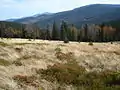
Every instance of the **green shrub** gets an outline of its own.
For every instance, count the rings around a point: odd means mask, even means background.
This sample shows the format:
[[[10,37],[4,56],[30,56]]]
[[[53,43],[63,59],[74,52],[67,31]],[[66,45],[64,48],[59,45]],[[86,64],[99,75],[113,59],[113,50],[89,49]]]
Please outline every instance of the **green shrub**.
[[[6,43],[2,42],[0,42],[0,46],[7,47],[5,46],[10,46]]]
[[[30,44],[32,43],[14,43],[14,45],[25,45]]]
[[[8,66],[12,64],[8,61],[3,59],[0,59],[0,65],[4,66]]]
[[[54,50],[57,52],[61,52],[62,51],[61,48],[58,47]]]
[[[46,79],[47,80],[52,82],[56,81],[63,84],[63,83],[67,84],[71,84],[76,85],[74,84],[78,85],[79,82],[78,81],[77,77],[80,77],[78,76],[86,72],[85,68],[81,66],[79,66],[79,65],[75,63],[73,64],[74,63],[70,63],[68,64],[56,64],[52,66],[48,66],[48,69],[46,70],[38,70],[37,72],[38,74],[42,74],[42,78]]]
[[[56,64],[52,66],[48,66],[48,69],[44,70],[43,69],[37,70],[37,72],[42,78],[47,80],[48,81],[52,82],[56,81],[60,84],[62,85],[66,84],[75,86],[79,88],[78,90],[80,90],[80,88],[86,88],[82,90],[119,90],[120,88],[120,73],[117,72],[117,73],[108,70],[99,72],[87,72],[85,68],[81,66],[80,66],[76,63],[68,63],[66,64]]]
[[[89,42],[89,44],[87,45],[93,46],[93,42]]]
[[[30,39],[28,39],[28,41],[33,41]]]
[[[67,37],[65,37],[64,42],[65,43],[69,43],[69,41]]]

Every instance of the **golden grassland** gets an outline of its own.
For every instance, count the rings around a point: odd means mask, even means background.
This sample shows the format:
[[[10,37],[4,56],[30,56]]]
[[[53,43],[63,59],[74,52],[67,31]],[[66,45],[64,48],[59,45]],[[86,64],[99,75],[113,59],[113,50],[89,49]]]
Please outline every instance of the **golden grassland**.
[[[28,39],[0,39],[0,90],[53,90],[114,90],[112,89],[117,90],[120,88],[120,73],[119,75],[120,67],[120,46],[119,42],[113,42],[113,44],[109,43],[93,43],[93,44],[86,42],[79,42],[81,43],[75,42],[71,42],[66,44],[61,41],[57,41],[37,40],[33,40],[29,41]]]

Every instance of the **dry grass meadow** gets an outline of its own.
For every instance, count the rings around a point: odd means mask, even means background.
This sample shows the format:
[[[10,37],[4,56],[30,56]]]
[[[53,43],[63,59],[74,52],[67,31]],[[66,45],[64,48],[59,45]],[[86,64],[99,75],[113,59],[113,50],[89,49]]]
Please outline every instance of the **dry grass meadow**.
[[[86,75],[85,72],[89,73],[91,72],[95,72],[112,71],[119,72],[120,68],[120,43],[118,42],[114,42],[113,44],[109,43],[93,43],[93,45],[88,45],[88,43],[80,42],[82,43],[75,42],[71,42],[67,44],[62,43],[64,42],[58,41],[37,40],[34,40],[30,41],[27,39],[0,39],[0,90],[91,90],[86,88],[85,89],[84,84],[87,85],[86,83],[90,81],[86,80],[79,80],[75,78],[78,77],[85,77],[81,74]],[[76,89],[76,87],[81,85],[82,84],[83,86],[80,87]],[[107,90],[111,90],[113,89],[109,89]],[[93,90],[95,89],[90,89]]]

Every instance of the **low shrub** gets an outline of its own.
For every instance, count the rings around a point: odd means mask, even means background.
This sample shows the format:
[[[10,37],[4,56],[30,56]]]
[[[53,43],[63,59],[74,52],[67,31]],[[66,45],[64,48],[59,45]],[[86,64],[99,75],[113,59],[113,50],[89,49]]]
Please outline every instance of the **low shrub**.
[[[14,43],[14,45],[25,45],[30,44],[32,43]]]
[[[18,60],[16,61],[15,61],[11,64],[15,64],[17,66],[22,66],[24,64],[20,63],[22,62]]]
[[[60,52],[56,52],[55,55],[57,58],[57,59],[61,60],[65,60],[71,62],[69,61],[74,61],[75,59],[75,57],[73,53],[72,52],[64,53]]]
[[[93,46],[93,42],[89,42],[89,44],[87,45]]]
[[[64,43],[69,43],[69,41],[67,37],[64,39]]]
[[[37,74],[38,74],[44,79],[51,82],[57,81],[60,85],[65,85],[63,84],[72,85],[77,87],[81,87],[86,88],[82,90],[119,90],[120,88],[120,73],[107,70],[99,72],[87,72],[85,68],[81,66],[80,66],[76,63],[68,63],[66,64],[56,64],[52,66],[48,66],[48,69],[44,70],[43,69],[37,70]]]
[[[21,57],[16,60],[26,60],[31,58],[32,56],[33,55],[29,56],[31,55],[25,55]]]
[[[8,61],[3,59],[0,59],[0,65],[4,66],[8,66],[12,64]]]
[[[62,51],[61,48],[58,47],[54,50],[57,52],[61,52]]]
[[[18,85],[22,86],[27,85],[37,87],[39,87],[39,84],[35,82],[37,78],[35,76],[31,76],[21,75],[17,75],[12,78],[18,83]]]
[[[28,39],[28,41],[33,41],[30,39]]]
[[[5,46],[10,46],[6,43],[2,42],[0,42],[0,46],[7,47]]]
[[[15,48],[15,50],[18,52],[20,52],[24,49],[22,48]]]
[[[73,64],[74,63],[70,63],[68,64],[56,64],[52,66],[48,66],[48,69],[46,70],[38,70],[37,72],[38,74],[42,74],[41,77],[47,80],[52,82],[57,81],[57,82],[63,84],[61,83],[69,84],[73,84],[74,85],[79,83],[77,77],[80,77],[78,76],[86,72],[85,68],[81,66],[79,66],[79,65],[75,63]]]

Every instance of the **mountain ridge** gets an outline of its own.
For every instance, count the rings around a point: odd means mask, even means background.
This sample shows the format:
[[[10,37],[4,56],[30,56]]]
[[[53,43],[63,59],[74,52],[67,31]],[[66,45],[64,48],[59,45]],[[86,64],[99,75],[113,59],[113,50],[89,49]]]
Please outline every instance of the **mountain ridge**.
[[[72,10],[61,12],[50,14],[51,15],[45,14],[41,14],[36,17],[29,17],[21,19],[16,20],[13,22],[17,22],[26,24],[33,23],[37,25],[42,28],[45,28],[47,24],[48,24],[52,25],[53,21],[57,21],[55,22],[59,25],[62,20],[64,20],[66,21],[70,24],[76,24],[74,25],[78,26],[82,24],[88,23],[92,23],[99,24],[97,23],[107,22],[112,20],[116,20],[120,19],[120,4],[90,4],[92,5],[81,6],[83,7],[76,8]]]

